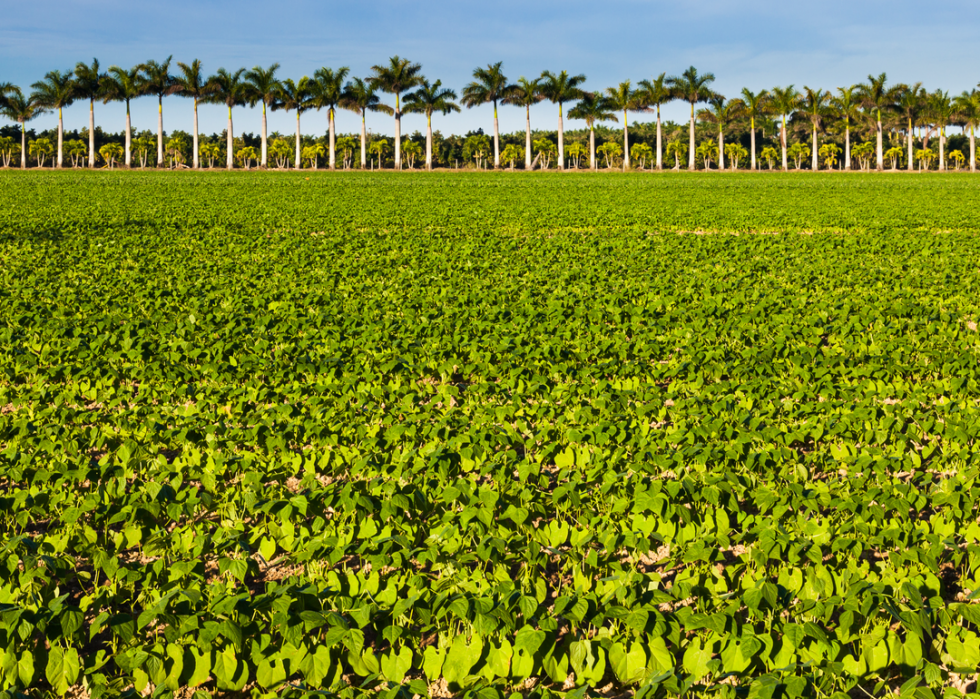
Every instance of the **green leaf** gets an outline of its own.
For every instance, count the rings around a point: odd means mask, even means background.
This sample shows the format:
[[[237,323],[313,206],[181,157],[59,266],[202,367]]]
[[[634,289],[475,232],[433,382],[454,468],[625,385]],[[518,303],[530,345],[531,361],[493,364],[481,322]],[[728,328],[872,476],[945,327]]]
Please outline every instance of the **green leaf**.
[[[465,686],[467,679],[483,652],[483,640],[475,634],[468,640],[462,634],[455,637],[447,653],[443,669],[443,676],[450,685]]]
[[[243,688],[248,679],[248,673],[244,663],[238,658],[233,647],[228,646],[215,654],[213,672],[219,689],[238,691]]]
[[[699,679],[708,674],[709,670],[708,663],[713,658],[713,653],[709,644],[704,644],[700,638],[696,637],[691,639],[684,653],[683,660],[683,666],[686,671],[691,674],[693,678]]]
[[[390,681],[397,684],[401,684],[405,676],[412,666],[413,654],[411,649],[404,645],[397,653],[393,650],[382,656],[380,661],[382,674]]]
[[[73,648],[63,649],[59,647],[52,647],[49,652],[45,675],[47,680],[59,695],[64,695],[70,687],[74,685],[78,678],[81,667],[77,651]]]
[[[423,653],[423,662],[422,666],[424,674],[428,678],[430,682],[434,682],[441,677],[442,668],[446,655],[445,649],[437,648],[434,644],[426,647]]]
[[[623,643],[615,643],[610,646],[608,652],[609,662],[617,678],[624,684],[633,684],[638,682],[645,676],[647,659],[646,653],[642,646],[639,642],[633,642],[627,651]]]

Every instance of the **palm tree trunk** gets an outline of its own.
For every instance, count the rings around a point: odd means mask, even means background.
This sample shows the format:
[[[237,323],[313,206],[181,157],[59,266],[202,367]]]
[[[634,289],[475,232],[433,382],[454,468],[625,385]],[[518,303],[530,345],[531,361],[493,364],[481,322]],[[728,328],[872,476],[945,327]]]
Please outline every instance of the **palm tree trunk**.
[[[658,103],[657,108],[657,131],[656,136],[657,142],[656,146],[657,150],[656,156],[657,160],[657,170],[662,171],[662,138],[661,127],[660,106]]]
[[[157,167],[162,167],[164,163],[163,130],[162,103],[162,95],[158,95],[158,152]]]
[[[597,169],[595,145],[594,125],[590,127],[589,141],[590,147],[590,169],[594,171]]]
[[[756,154],[756,139],[755,122],[754,117],[750,117],[750,140],[751,162],[751,170],[754,171],[757,169]]]
[[[630,170],[630,159],[628,135],[627,113],[624,109],[624,120],[623,124],[624,134],[624,171]]]
[[[90,169],[95,169],[95,138],[94,131],[95,127],[94,116],[94,96],[90,100],[89,137],[89,165]]]
[[[125,165],[128,170],[131,166],[131,137],[132,133],[131,126],[130,103],[128,99],[126,102],[126,122],[125,145]]]
[[[267,141],[267,115],[266,104],[263,100],[262,125],[261,161],[261,168],[267,168],[267,156],[268,152]]]
[[[22,170],[26,169],[27,165],[27,152],[26,133],[25,122],[21,122],[22,131],[21,154],[21,168]]]
[[[198,99],[195,95],[194,100],[194,121],[193,144],[193,167],[195,170],[200,169],[199,148],[199,132],[198,109]]]
[[[328,138],[329,160],[329,169],[333,172],[336,168],[335,134],[334,108],[332,105],[328,111]]]
[[[972,173],[976,171],[976,158],[975,135],[975,131],[974,126],[975,125],[971,124],[970,129],[970,168]]]
[[[723,132],[721,128],[719,128],[718,143],[719,154],[718,167],[719,172],[724,171],[725,167],[724,152],[724,139]]]
[[[691,102],[691,116],[689,128],[689,158],[688,169],[692,171],[696,169],[695,152],[695,125],[694,102]]]
[[[940,128],[939,143],[939,171],[946,171],[945,160],[945,124]]]
[[[228,119],[226,155],[226,166],[228,170],[234,170],[234,155],[233,132],[232,109],[229,105],[228,112]]]
[[[819,170],[818,153],[817,131],[816,126],[814,123],[812,135],[812,156],[811,169],[815,172]]]
[[[300,123],[301,111],[297,108],[296,142],[295,151],[295,163],[294,167],[298,170],[301,169],[302,164],[301,153],[301,130]]]
[[[431,111],[427,116],[426,150],[426,167],[427,171],[432,171],[432,136],[431,115]],[[499,165],[499,157],[498,159],[498,167]]]
[[[59,106],[58,129],[58,143],[57,166],[59,169],[63,167],[63,121],[62,108]]]
[[[781,151],[782,159],[782,167],[783,171],[788,170],[787,153],[787,143],[786,120],[786,116],[784,113],[782,127],[780,134]]]
[[[562,172],[564,169],[564,152],[563,147],[564,143],[563,132],[563,110],[562,103],[559,102],[558,138],[558,153],[557,157],[558,163],[558,169]]]
[[[883,170],[883,139],[882,124],[880,118],[880,113],[879,113],[877,122],[876,145],[876,168],[879,172]]]
[[[532,164],[532,154],[531,131],[529,110],[529,106],[526,106],[526,136],[525,159],[525,170],[530,172]]]
[[[910,172],[914,170],[913,161],[913,130],[911,122],[911,118],[908,121],[909,126],[908,130],[907,139],[908,161],[907,168]]]
[[[396,93],[395,127],[395,133],[394,156],[395,161],[394,166],[396,170],[401,170],[401,146],[400,142],[401,138],[401,125],[400,121],[401,117],[400,106],[400,96]],[[380,166],[380,157],[379,159],[379,168]]]
[[[849,172],[851,169],[851,157],[850,138],[849,119],[845,121],[845,167]]]
[[[362,118],[361,139],[360,143],[361,147],[361,168],[362,170],[366,169],[366,110],[362,108]]]
[[[493,100],[494,108],[494,169],[500,169],[500,159],[499,134],[497,100]]]

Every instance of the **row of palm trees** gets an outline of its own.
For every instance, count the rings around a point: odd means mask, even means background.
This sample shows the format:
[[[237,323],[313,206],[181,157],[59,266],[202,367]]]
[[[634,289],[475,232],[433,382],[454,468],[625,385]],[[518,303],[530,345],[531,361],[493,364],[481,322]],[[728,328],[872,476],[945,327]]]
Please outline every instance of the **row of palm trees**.
[[[366,79],[351,77],[349,68],[322,68],[296,81],[278,78],[279,63],[231,72],[223,68],[206,78],[199,60],[176,63],[177,73],[171,73],[172,56],[161,62],[151,60],[128,69],[113,66],[103,73],[96,58],[90,64],[78,63],[73,71],[50,71],[27,96],[13,84],[0,83],[0,112],[22,125],[21,167],[26,167],[26,122],[48,110],[58,111],[57,167],[64,166],[62,110],[77,100],[89,100],[89,167],[95,167],[95,101],[118,101],[126,104],[125,166],[131,166],[131,100],[150,95],[158,99],[157,166],[164,166],[163,98],[175,94],[194,99],[193,168],[199,168],[198,107],[201,103],[223,104],[228,108],[227,168],[234,168],[232,108],[239,105],[262,106],[261,167],[268,167],[267,110],[283,110],[296,112],[295,167],[301,165],[300,122],[303,112],[327,110],[330,170],[336,168],[335,115],[337,108],[353,111],[361,117],[361,167],[366,167],[366,114],[373,111],[395,116],[394,167],[401,170],[401,118],[406,112],[426,115],[426,168],[432,168],[432,115],[461,111],[457,99],[467,108],[493,104],[493,165],[500,168],[499,103],[526,109],[525,169],[532,169],[530,107],[546,99],[558,106],[558,153],[564,153],[564,105],[574,103],[567,116],[585,121],[589,129],[590,168],[596,168],[595,124],[622,118],[624,169],[630,168],[628,113],[656,112],[656,168],[663,168],[662,106],[676,100],[690,103],[688,169],[695,169],[695,121],[712,123],[718,130],[719,167],[724,170],[724,133],[733,123],[748,121],[751,134],[751,169],[756,170],[756,120],[772,116],[781,117],[780,138],[783,170],[787,169],[787,121],[794,116],[809,119],[812,129],[812,167],[818,168],[818,133],[830,122],[842,123],[845,133],[845,169],[851,169],[851,125],[860,121],[872,121],[876,134],[876,169],[884,169],[883,130],[886,124],[906,133],[911,170],[914,128],[927,125],[939,128],[940,170],[945,167],[946,126],[959,124],[970,129],[970,169],[976,171],[975,127],[980,123],[980,93],[975,89],[955,97],[941,91],[929,93],[920,85],[888,84],[886,74],[870,75],[865,83],[837,89],[837,93],[805,87],[801,93],[793,85],[754,92],[745,87],[738,98],[729,100],[710,88],[716,77],[691,67],[676,77],[663,73],[634,87],[629,80],[599,93],[583,89],[585,75],[545,71],[536,79],[507,80],[500,62],[476,69],[460,98],[438,80],[431,82],[422,75],[421,65],[396,55],[383,64],[375,65]],[[394,96],[394,108],[381,102],[379,91]],[[559,169],[564,169],[564,158],[558,158]]]

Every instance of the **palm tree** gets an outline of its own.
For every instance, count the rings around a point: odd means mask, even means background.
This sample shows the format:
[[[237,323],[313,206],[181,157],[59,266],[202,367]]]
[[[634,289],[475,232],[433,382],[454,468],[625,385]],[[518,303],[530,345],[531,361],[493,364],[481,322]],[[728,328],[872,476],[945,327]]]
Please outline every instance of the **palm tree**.
[[[346,66],[335,71],[329,68],[320,68],[315,72],[313,80],[310,84],[310,106],[318,110],[325,107],[328,111],[329,156],[329,170],[335,170],[335,108],[344,100],[345,94],[344,82],[350,71]]]
[[[43,80],[37,82],[32,85],[34,91],[31,100],[39,106],[48,109],[58,109],[58,137],[57,168],[63,168],[63,108],[72,104],[76,96],[76,87],[72,70],[62,72],[57,70],[48,72]]]
[[[141,66],[142,72],[141,82],[144,94],[150,94],[158,97],[158,128],[157,141],[158,145],[157,162],[157,167],[163,167],[165,155],[164,150],[162,100],[164,96],[172,94],[178,89],[174,78],[170,73],[171,55],[164,62],[158,63],[152,60],[148,61]]]
[[[666,84],[671,87],[676,97],[689,102],[691,106],[691,113],[689,131],[689,157],[688,170],[694,170],[696,166],[695,158],[696,154],[695,141],[695,104],[699,102],[705,102],[716,96],[707,86],[716,79],[712,73],[699,74],[694,66],[690,66],[679,76],[672,76],[666,79]]]
[[[96,156],[95,143],[94,101],[97,97],[101,97],[105,88],[106,74],[99,72],[99,61],[94,58],[91,67],[81,62],[77,63],[74,73],[75,77],[76,93],[80,99],[90,99],[89,130],[89,144],[88,151],[89,168],[94,169]]]
[[[787,153],[787,119],[788,115],[797,110],[800,105],[800,93],[794,89],[793,84],[783,88],[777,87],[773,88],[770,92],[774,112],[782,116],[782,123],[780,133],[780,137],[782,161],[782,168],[785,172],[788,168]]]
[[[700,110],[697,115],[701,120],[716,125],[718,129],[718,168],[721,172],[725,169],[724,150],[724,129],[743,113],[743,103],[737,99],[726,102],[724,97],[716,94],[710,101],[710,108]]]
[[[845,158],[844,169],[851,170],[851,153],[850,130],[851,120],[859,117],[858,104],[859,85],[852,85],[848,87],[837,87],[838,95],[832,99],[832,104],[836,117],[843,120],[845,125]]]
[[[291,79],[286,79],[280,82],[279,95],[275,103],[271,107],[273,111],[280,109],[287,111],[296,109],[295,169],[300,169],[302,164],[301,153],[301,114],[312,107],[311,98],[310,79],[305,75],[296,82]]]
[[[964,126],[969,127],[970,151],[970,166],[971,172],[976,172],[976,153],[975,130],[980,121],[980,92],[974,89],[969,92],[965,91],[955,98],[954,102],[960,121]]]
[[[247,99],[250,107],[254,107],[256,103],[262,102],[262,122],[260,166],[267,169],[268,158],[267,108],[275,101],[279,91],[279,81],[274,76],[280,67],[280,63],[275,63],[266,69],[256,66],[245,74],[244,78],[247,86]]]
[[[366,113],[370,111],[379,112],[390,115],[395,113],[392,108],[380,102],[375,90],[369,83],[360,78],[353,78],[346,86],[344,99],[339,103],[340,107],[356,113],[360,116],[362,121],[360,143],[361,157],[360,161],[362,170],[367,167]]]
[[[639,88],[643,94],[642,100],[648,106],[655,106],[657,115],[657,128],[656,165],[658,170],[662,170],[663,149],[662,144],[661,117],[660,111],[661,105],[676,99],[673,90],[666,83],[665,73],[661,73],[655,80],[644,80],[639,83]]]
[[[540,89],[539,80],[530,80],[522,76],[501,99],[501,103],[525,107],[526,113],[525,171],[531,170],[532,159],[530,117],[529,108],[543,99]]]
[[[907,156],[908,162],[907,167],[908,171],[914,171],[914,158],[913,154],[914,138],[914,127],[918,124],[923,112],[928,105],[928,95],[921,82],[909,86],[901,85],[895,107],[897,112],[905,119],[907,130]]]
[[[130,108],[131,100],[144,95],[141,83],[141,66],[136,66],[128,70],[113,65],[108,71],[103,98],[104,105],[110,101],[123,101],[126,105],[125,156],[125,165],[128,169],[131,165],[131,150],[132,134]]]
[[[445,115],[451,112],[459,112],[460,108],[454,101],[457,97],[456,91],[443,88],[440,79],[431,84],[425,80],[420,87],[405,96],[405,111],[425,114],[427,118],[426,149],[426,167],[430,172],[432,168],[432,127],[431,120],[433,112],[437,111]]]
[[[396,170],[401,170],[401,106],[400,95],[404,92],[422,84],[421,65],[417,63],[413,63],[396,55],[389,59],[389,64],[372,66],[373,75],[369,79],[369,84],[374,88],[395,96],[396,103],[394,111],[395,123],[394,154],[394,165]]]
[[[954,104],[947,92],[937,90],[929,97],[929,109],[935,120],[938,126],[939,134],[939,170],[944,172],[946,168],[945,161],[946,126],[951,123],[956,111]]]
[[[584,74],[570,76],[564,70],[557,74],[547,71],[543,71],[539,79],[540,83],[539,88],[542,95],[553,103],[557,104],[559,108],[558,131],[558,143],[557,147],[558,153],[557,162],[559,170],[564,170],[564,141],[563,118],[563,106],[565,102],[581,99],[583,92],[579,86],[587,80]]]
[[[584,120],[589,128],[589,139],[590,169],[597,169],[594,127],[597,121],[619,121],[614,111],[615,107],[607,96],[597,93],[585,92],[579,102],[569,110],[568,118]]]
[[[2,108],[0,112],[9,119],[15,121],[21,125],[21,168],[26,170],[28,151],[25,124],[45,111],[44,107],[37,103],[33,96],[25,97],[20,89],[13,85],[6,87]]]
[[[193,169],[200,169],[199,154],[199,140],[198,107],[199,102],[205,99],[213,87],[208,81],[204,79],[201,70],[201,60],[195,59],[190,65],[180,62],[176,63],[182,73],[174,79],[177,90],[184,96],[193,98],[194,119],[193,136]]]
[[[498,114],[498,103],[515,86],[508,84],[506,76],[502,72],[502,61],[489,65],[485,68],[478,68],[473,71],[474,82],[469,83],[463,90],[462,97],[462,103],[469,108],[492,102],[494,107],[494,169],[500,169],[500,156]]]
[[[747,88],[743,88],[741,92],[744,114],[750,118],[750,134],[751,168],[753,171],[757,169],[756,152],[756,119],[766,117],[770,112],[771,97],[767,90],[762,90],[757,93],[753,92]]]
[[[245,104],[248,98],[248,87],[243,78],[246,69],[242,68],[232,73],[221,67],[215,75],[208,79],[209,91],[206,99],[210,102],[225,104],[228,108],[228,118],[226,152],[226,166],[228,170],[234,169],[234,154],[232,108]]]
[[[876,167],[878,171],[883,170],[884,159],[883,154],[883,140],[882,113],[893,111],[901,86],[886,87],[887,78],[886,73],[882,73],[878,76],[869,75],[867,84],[858,85],[858,93],[861,105],[875,117],[877,130],[876,147]]]
[[[610,106],[622,112],[624,117],[623,126],[623,170],[630,170],[630,157],[628,137],[628,124],[627,117],[628,111],[639,111],[645,108],[642,91],[633,91],[629,80],[620,83],[616,88],[607,88],[606,93]]]
[[[13,96],[19,93],[21,89],[9,82],[5,82],[0,84],[0,110],[5,109],[8,103],[8,97]]]
[[[811,122],[812,132],[812,154],[811,169],[816,172],[819,168],[817,132],[824,118],[828,117],[831,92],[820,89],[814,89],[804,86],[804,91],[800,99],[800,111],[804,113]]]

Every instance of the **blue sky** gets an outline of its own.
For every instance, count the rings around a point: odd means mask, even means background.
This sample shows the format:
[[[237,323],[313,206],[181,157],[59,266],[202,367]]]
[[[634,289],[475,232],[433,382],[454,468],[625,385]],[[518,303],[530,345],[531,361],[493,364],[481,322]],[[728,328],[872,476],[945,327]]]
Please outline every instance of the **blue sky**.
[[[7,5],[0,33],[0,79],[27,87],[50,69],[69,69],[78,61],[98,57],[103,66],[129,66],[148,59],[202,60],[206,71],[282,63],[281,76],[297,78],[322,66],[350,66],[353,75],[367,76],[371,66],[396,53],[422,64],[424,74],[460,91],[475,66],[501,60],[509,77],[535,76],[545,69],[585,73],[589,89],[601,89],[628,78],[635,81],[662,73],[678,73],[690,65],[717,75],[716,89],[732,97],[744,86],[757,89],[790,83],[833,89],[885,71],[893,81],[915,82],[956,92],[975,87],[980,76],[980,48],[974,40],[980,28],[980,4],[956,0],[937,5],[906,0],[831,0],[820,3],[704,0],[684,3],[647,0],[503,0],[479,3],[462,0],[339,2],[332,0],[281,0],[272,3],[253,0],[172,0],[162,3],[126,0],[35,0]],[[490,107],[434,119],[434,126],[446,133],[493,127]],[[164,101],[165,128],[192,130],[191,101],[174,96]],[[133,103],[134,128],[156,129],[155,99],[145,98]],[[108,130],[120,131],[125,123],[122,105],[96,105],[97,122]],[[200,113],[203,132],[219,131],[226,125],[223,107],[203,106]],[[235,116],[235,131],[260,131],[260,112],[241,107]],[[532,127],[555,128],[556,108],[547,103],[532,110]],[[525,122],[520,108],[501,108],[501,129],[506,132],[522,130]],[[87,125],[87,105],[76,104],[65,111],[66,129]],[[293,132],[295,118],[281,112],[270,116],[270,131]],[[327,121],[324,113],[304,115],[303,132],[323,133]],[[376,133],[391,133],[391,118],[372,114],[367,125]],[[357,116],[341,112],[337,125],[342,132],[359,130]],[[674,104],[665,109],[667,118],[684,119],[685,106]],[[424,129],[423,117],[406,116],[404,130]],[[55,117],[48,114],[32,123],[40,129],[56,124]]]

